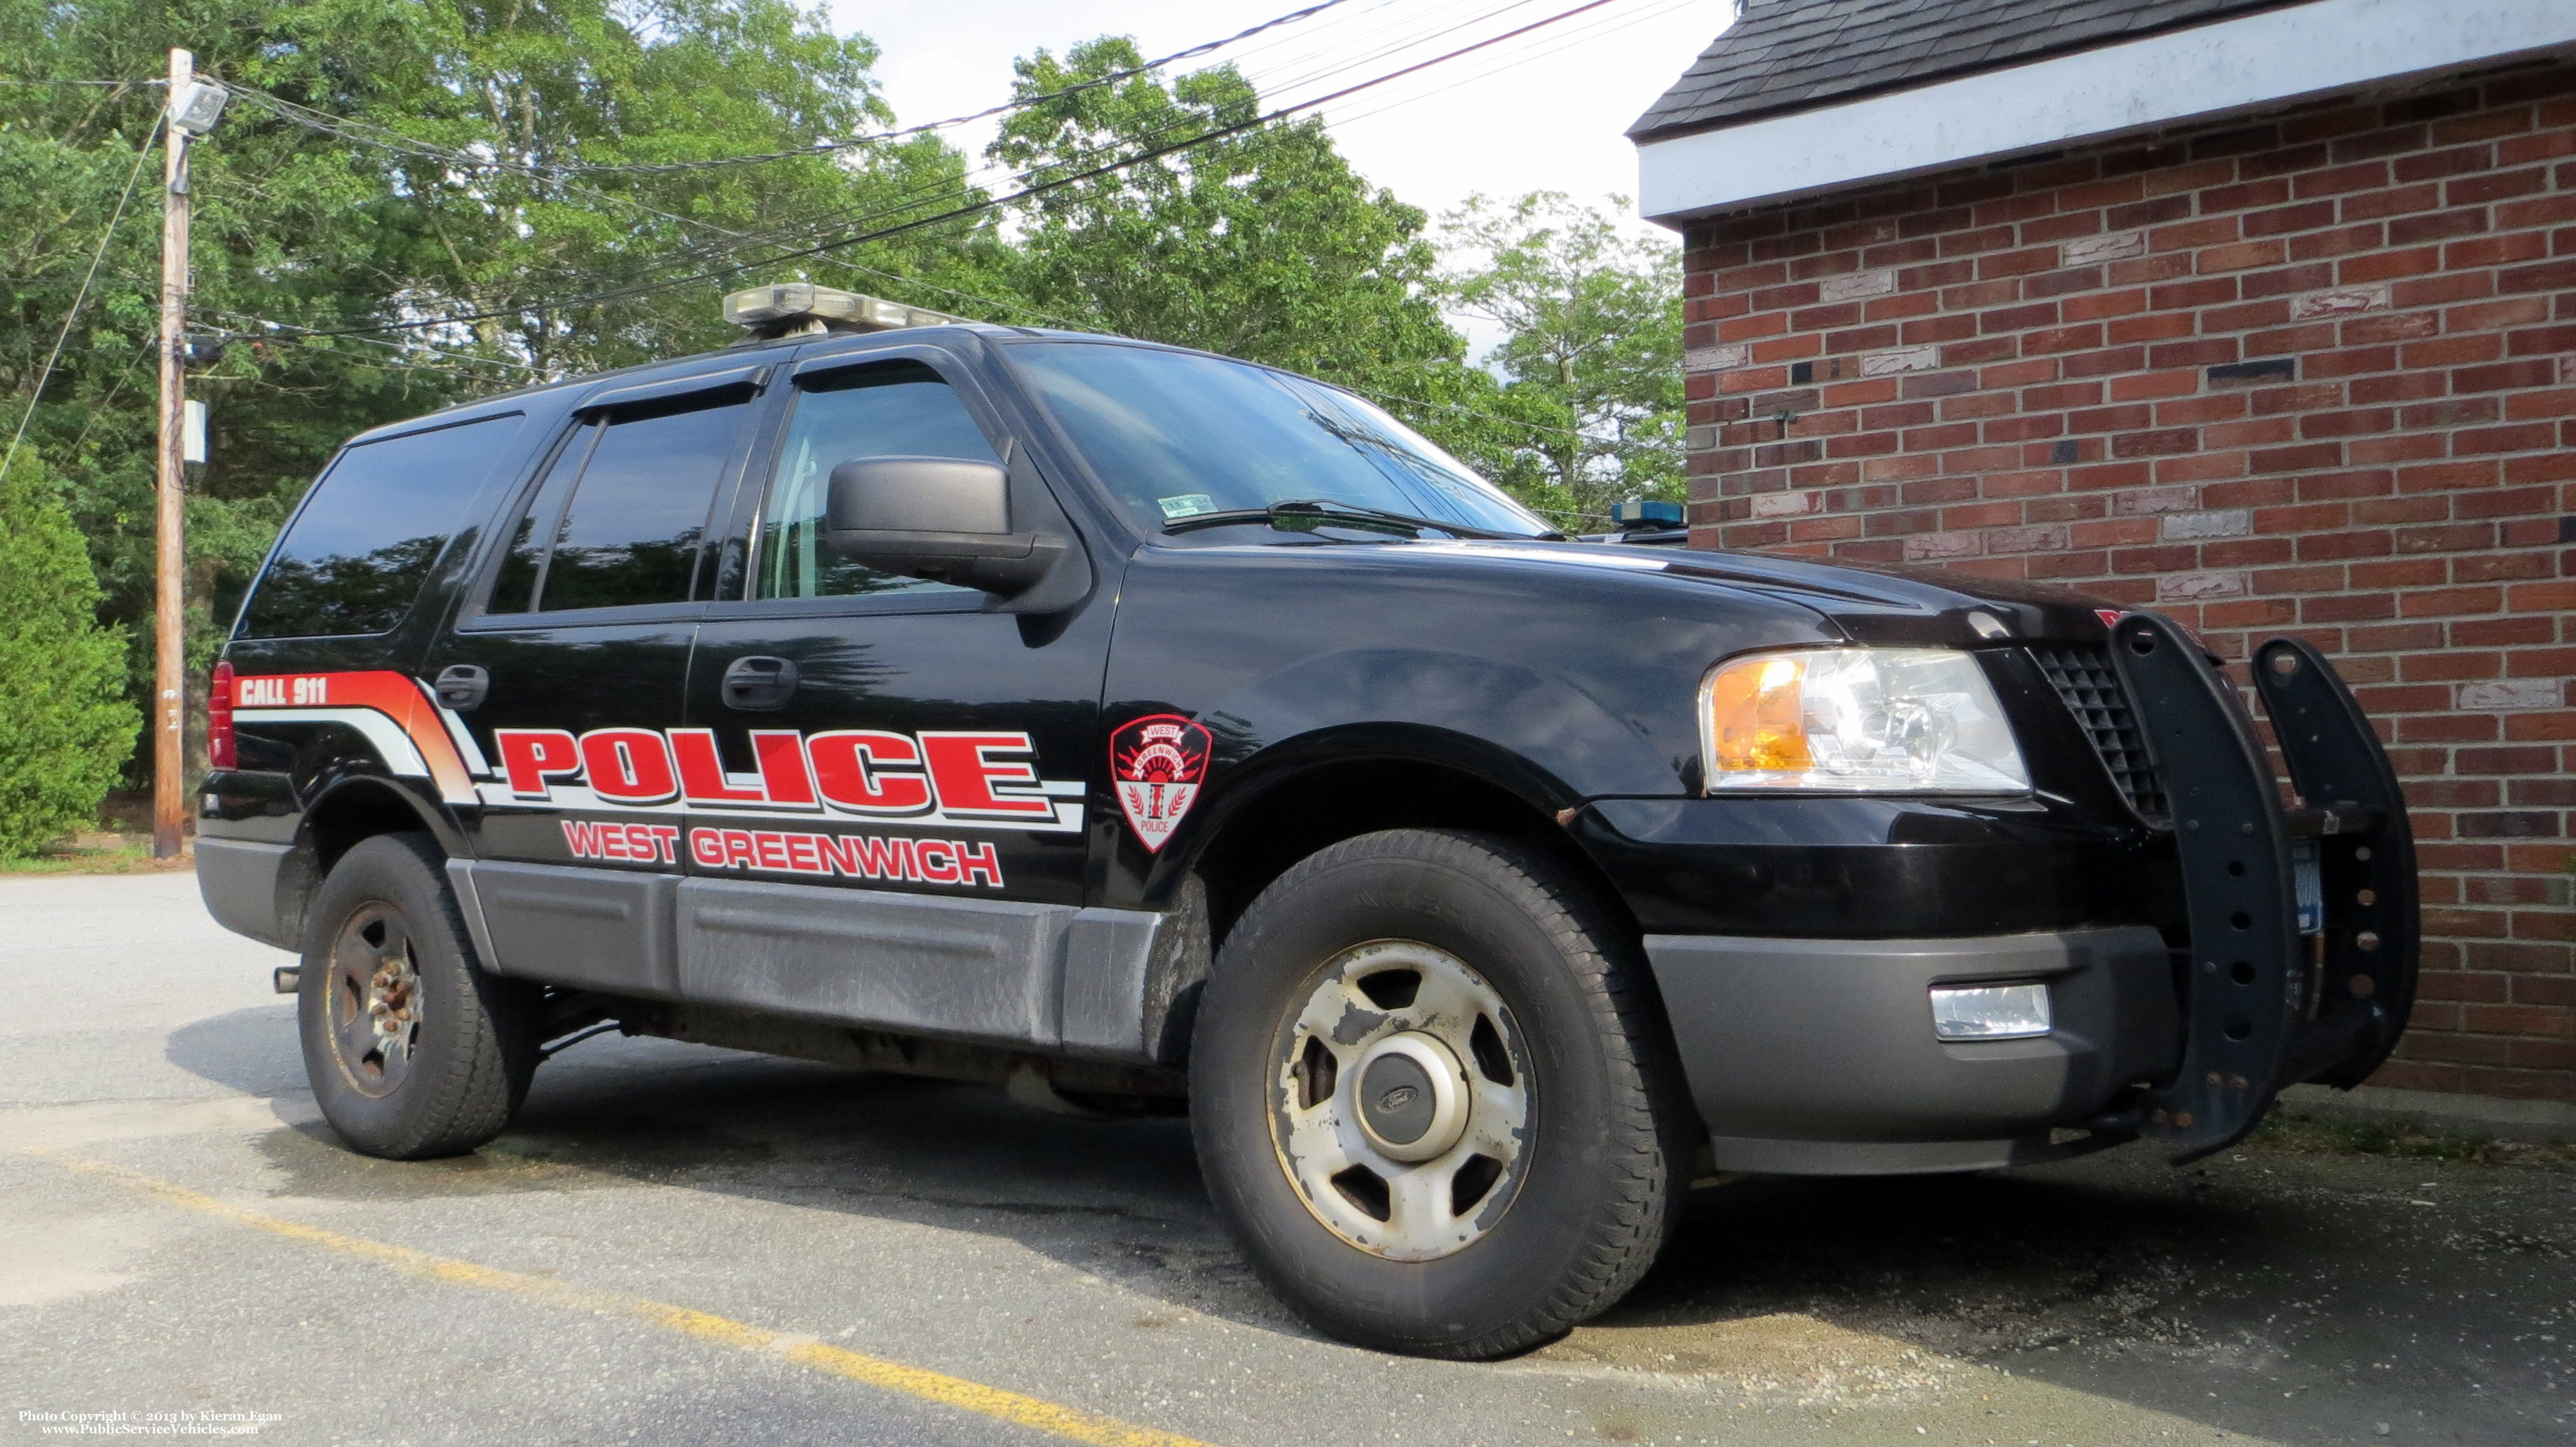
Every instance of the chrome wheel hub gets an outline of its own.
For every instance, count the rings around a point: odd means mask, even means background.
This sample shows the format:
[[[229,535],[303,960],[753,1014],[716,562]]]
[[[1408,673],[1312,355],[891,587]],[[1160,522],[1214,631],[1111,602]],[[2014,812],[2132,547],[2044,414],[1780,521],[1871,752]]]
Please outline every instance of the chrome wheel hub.
[[[1392,1260],[1429,1260],[1460,1251],[1485,1235],[1508,1209],[1521,1183],[1531,1100],[1529,1067],[1513,1018],[1489,983],[1457,957],[1418,941],[1377,941],[1343,952],[1318,972],[1298,1012],[1279,1033],[1274,1076],[1274,1137],[1281,1167],[1317,1221],[1354,1247]]]

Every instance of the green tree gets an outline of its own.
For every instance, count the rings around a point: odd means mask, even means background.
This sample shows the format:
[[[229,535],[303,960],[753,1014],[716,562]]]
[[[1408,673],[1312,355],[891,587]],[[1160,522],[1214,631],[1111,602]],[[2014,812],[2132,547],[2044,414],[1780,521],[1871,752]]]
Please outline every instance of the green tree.
[[[599,171],[803,148],[884,128],[891,119],[871,76],[875,47],[776,0],[0,0],[0,49],[13,79],[49,82],[125,79],[132,85],[0,85],[0,306],[0,426],[12,426],[158,108],[167,45],[189,45],[203,70],[245,89],[195,159],[194,323],[237,339],[190,387],[211,408],[212,460],[189,484],[191,660],[200,674],[233,599],[289,506],[339,440],[359,429],[512,384],[695,350],[730,339],[715,303],[727,287],[800,276],[876,291],[973,271],[990,239],[962,221],[816,261],[766,265],[764,259],[817,239],[949,209],[964,193],[962,156],[929,136],[754,166]],[[149,641],[158,157],[105,256],[102,284],[44,395],[28,439],[61,477],[106,592],[102,612]],[[321,335],[447,316],[476,319],[394,332]],[[147,694],[151,648],[137,648],[130,691]]]
[[[1606,208],[1580,206],[1561,193],[1533,192],[1505,204],[1479,196],[1443,219],[1440,235],[1453,262],[1441,279],[1452,307],[1503,327],[1506,337],[1485,363],[1503,375],[1502,410],[1525,427],[1506,458],[1486,460],[1513,490],[1585,514],[1605,514],[1612,503],[1631,497],[1682,498],[1685,420],[1681,358],[1681,274],[1677,247],[1634,236],[1619,218],[1626,198],[1610,197]]]
[[[94,621],[99,592],[80,537],[39,459],[23,449],[0,479],[0,859],[23,857],[97,817],[98,807],[135,744],[141,715],[123,693],[125,638]]]
[[[1367,182],[1343,159],[1319,119],[1263,122],[1258,92],[1229,65],[1168,79],[1150,73],[1045,101],[1011,115],[987,155],[1020,173],[1019,185],[1040,184],[1220,130],[1242,130],[1016,203],[1017,247],[1003,257],[1003,277],[1030,320],[1072,324],[1279,365],[1368,392],[1472,462],[1507,454],[1525,428],[1495,428],[1493,378],[1465,365],[1465,342],[1444,318],[1426,215]],[[1136,67],[1142,58],[1130,39],[1107,37],[1074,47],[1062,60],[1043,50],[1016,63],[1022,99]]]

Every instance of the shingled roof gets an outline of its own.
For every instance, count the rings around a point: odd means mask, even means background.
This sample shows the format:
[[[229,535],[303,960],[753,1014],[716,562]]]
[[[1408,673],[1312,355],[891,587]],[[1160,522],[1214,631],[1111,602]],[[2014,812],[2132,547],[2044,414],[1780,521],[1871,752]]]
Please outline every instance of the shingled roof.
[[[1750,0],[1743,14],[1627,132],[1636,141],[1701,130],[2085,49],[2292,3],[2299,0]]]

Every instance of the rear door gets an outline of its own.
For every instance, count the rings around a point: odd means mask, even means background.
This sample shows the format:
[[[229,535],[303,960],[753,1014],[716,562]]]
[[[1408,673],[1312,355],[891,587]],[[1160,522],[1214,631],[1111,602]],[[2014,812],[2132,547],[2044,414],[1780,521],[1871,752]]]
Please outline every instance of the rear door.
[[[681,799],[669,731],[680,724],[686,669],[699,614],[709,521],[727,500],[760,406],[756,373],[738,369],[619,389],[591,398],[567,426],[457,620],[435,647],[426,667],[443,700],[463,719],[485,767],[470,886],[481,901],[496,967],[507,973],[604,988],[667,994],[671,984],[670,906],[680,869]]]
[[[941,456],[1030,466],[969,367],[943,349],[915,345],[805,363],[787,389],[777,443],[743,486],[736,524],[747,566],[700,623],[680,736],[691,873],[681,907],[681,974],[689,997],[942,1032],[1048,1041],[1053,1030],[1056,930],[1084,897],[1086,795],[1103,768],[1094,745],[1110,610],[1097,595],[1069,616],[1025,617],[990,610],[982,592],[872,571],[834,556],[821,537],[829,475],[840,462],[881,455]]]

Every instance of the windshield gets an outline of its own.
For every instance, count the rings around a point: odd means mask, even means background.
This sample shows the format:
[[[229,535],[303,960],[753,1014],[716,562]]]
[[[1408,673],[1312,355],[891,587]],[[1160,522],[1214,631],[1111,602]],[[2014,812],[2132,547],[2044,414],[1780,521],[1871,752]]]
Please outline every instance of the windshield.
[[[1015,344],[1010,353],[1118,502],[1149,533],[1191,516],[1314,501],[1402,514],[1524,536],[1546,535],[1550,527],[1432,443],[1368,401],[1313,381],[1222,358],[1110,343],[1038,342]]]

